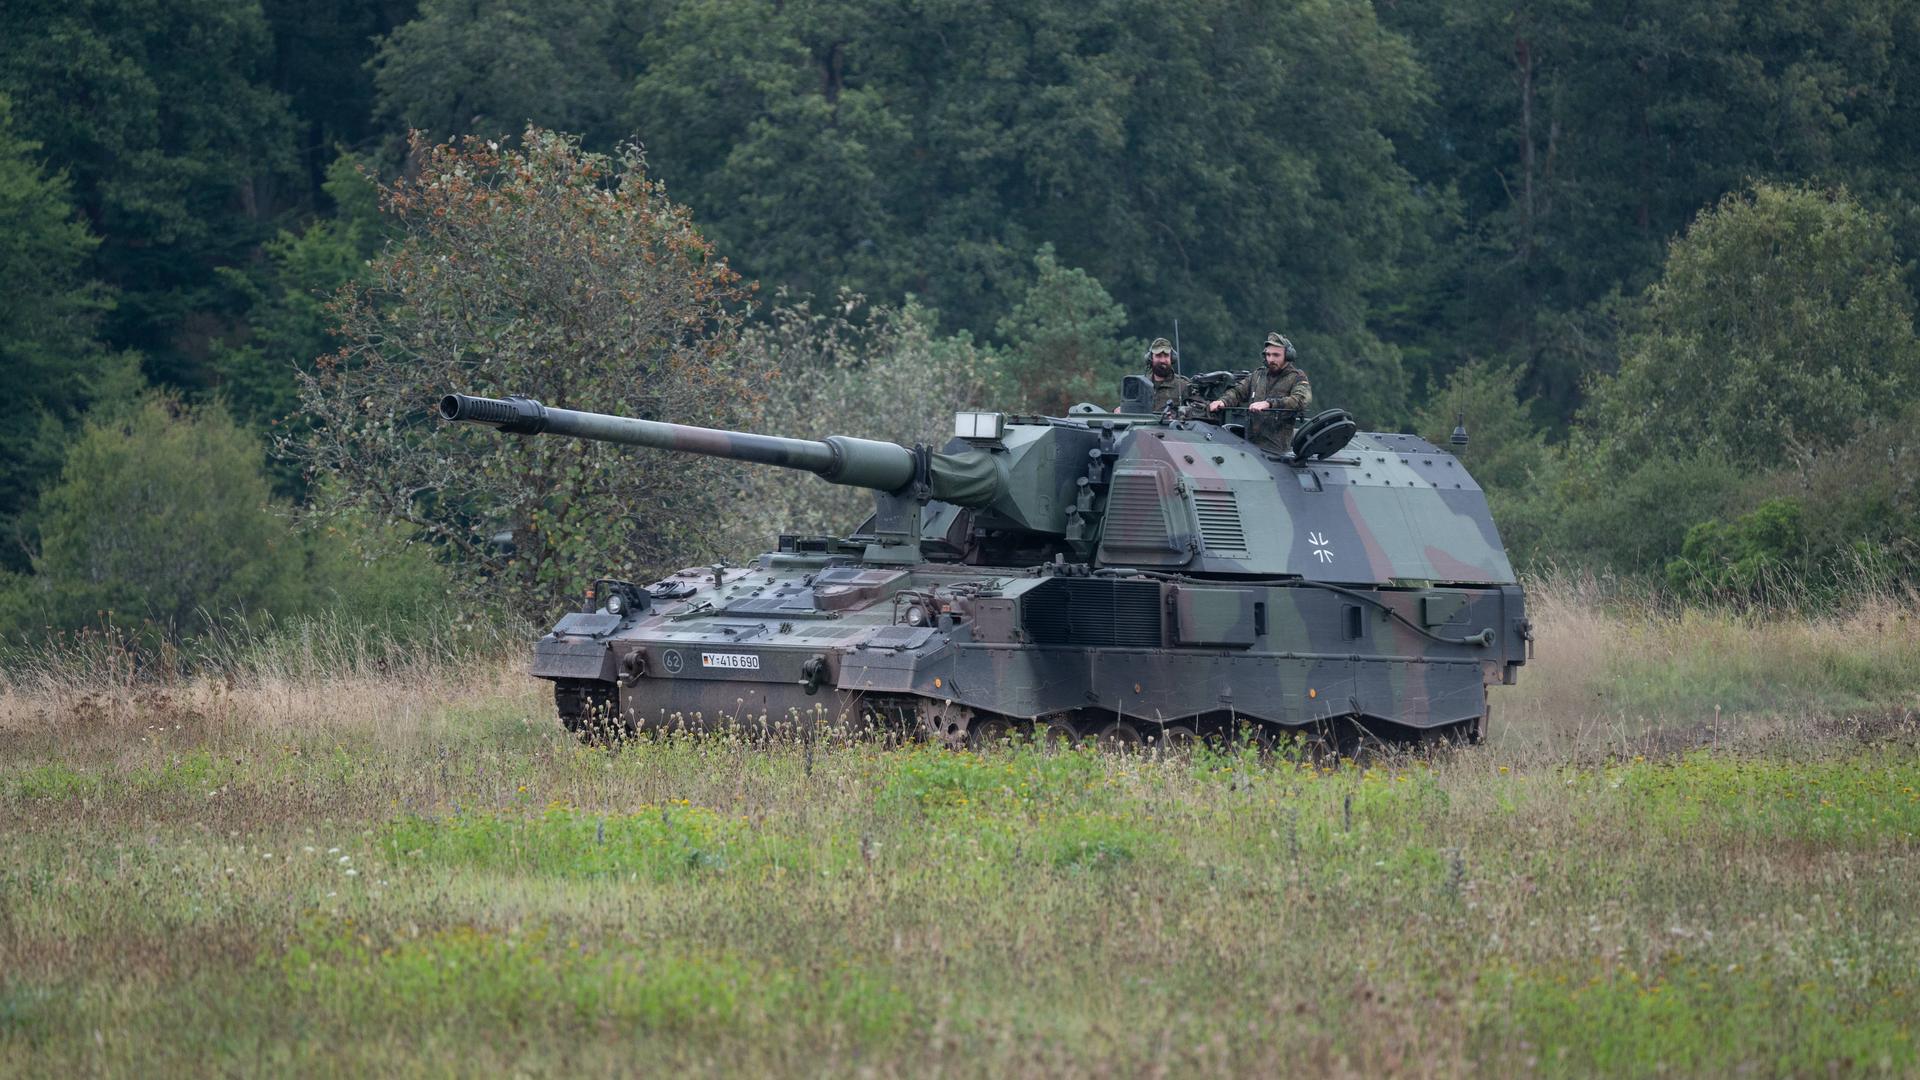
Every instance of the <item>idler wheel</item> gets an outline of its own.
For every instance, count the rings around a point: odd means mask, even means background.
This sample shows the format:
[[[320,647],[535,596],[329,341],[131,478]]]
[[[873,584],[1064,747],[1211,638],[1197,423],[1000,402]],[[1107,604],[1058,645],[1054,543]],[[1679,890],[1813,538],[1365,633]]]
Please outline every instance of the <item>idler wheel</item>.
[[[931,739],[953,749],[961,749],[970,745],[969,728],[978,721],[970,708],[949,703],[937,704],[922,700],[916,710],[916,716],[923,733]]]

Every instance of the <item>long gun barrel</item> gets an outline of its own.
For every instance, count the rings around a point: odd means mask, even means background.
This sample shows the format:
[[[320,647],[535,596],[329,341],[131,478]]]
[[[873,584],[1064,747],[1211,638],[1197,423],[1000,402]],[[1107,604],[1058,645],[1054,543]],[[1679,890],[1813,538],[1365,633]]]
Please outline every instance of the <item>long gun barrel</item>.
[[[550,407],[523,396],[497,399],[450,393],[440,399],[439,414],[445,420],[486,424],[506,433],[528,435],[549,434],[746,461],[812,472],[832,483],[898,493],[914,482],[917,468],[915,451],[893,443],[835,435],[822,440],[785,438]],[[994,471],[982,455],[932,455],[930,480],[936,497],[958,496],[969,505],[991,500],[991,491],[980,491],[979,470]]]

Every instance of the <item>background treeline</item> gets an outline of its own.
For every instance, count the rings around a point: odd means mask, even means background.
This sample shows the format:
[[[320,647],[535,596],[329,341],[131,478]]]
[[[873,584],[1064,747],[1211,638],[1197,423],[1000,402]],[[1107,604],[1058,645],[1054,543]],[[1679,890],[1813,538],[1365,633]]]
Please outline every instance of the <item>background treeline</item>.
[[[755,549],[783,522],[842,528],[860,503],[786,478],[557,449],[509,459],[435,433],[419,395],[447,382],[700,422],[927,439],[956,405],[1055,409],[1108,390],[1178,318],[1189,370],[1249,366],[1266,329],[1293,335],[1323,403],[1354,409],[1368,426],[1443,435],[1463,413],[1475,438],[1468,452],[1520,560],[1645,575],[1694,597],[1811,601],[1912,579],[1916,536],[1914,258],[1920,244],[1920,10],[1897,0],[1466,0],[1445,4],[1191,0],[1093,3],[403,0],[26,0],[9,6],[0,51],[0,374],[12,407],[0,435],[0,626],[10,634],[115,621],[179,637],[228,612],[350,611],[396,618],[423,605],[544,615],[594,572],[632,573]]]

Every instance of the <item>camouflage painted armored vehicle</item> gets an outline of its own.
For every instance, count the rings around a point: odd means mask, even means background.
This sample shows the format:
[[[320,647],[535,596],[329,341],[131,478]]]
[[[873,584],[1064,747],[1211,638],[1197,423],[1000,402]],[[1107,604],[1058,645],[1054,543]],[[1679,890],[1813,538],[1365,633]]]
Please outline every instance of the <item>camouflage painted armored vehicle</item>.
[[[787,467],[876,492],[876,512],[850,537],[780,536],[777,548],[742,566],[693,567],[647,585],[604,579],[535,646],[532,674],[554,681],[560,720],[583,735],[678,726],[773,725],[810,718],[897,726],[962,746],[1017,736],[1174,744],[1236,733],[1401,740],[1478,737],[1488,716],[1486,686],[1512,682],[1532,638],[1523,599],[1482,493],[1455,456],[1409,434],[1363,433],[1338,409],[1307,420],[1285,456],[1267,456],[1240,437],[1242,415],[1197,419],[1142,411],[1141,380],[1129,379],[1120,412],[1078,405],[1067,418],[963,412],[942,451],[840,436],[814,441],[708,429],[455,394],[440,402],[442,418],[491,425],[506,433],[592,439]]]

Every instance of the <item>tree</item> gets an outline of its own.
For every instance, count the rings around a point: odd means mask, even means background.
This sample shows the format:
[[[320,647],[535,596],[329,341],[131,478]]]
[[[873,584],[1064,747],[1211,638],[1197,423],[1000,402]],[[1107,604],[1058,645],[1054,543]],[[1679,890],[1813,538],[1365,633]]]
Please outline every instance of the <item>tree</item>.
[[[687,457],[556,438],[522,439],[431,419],[436,401],[450,389],[490,395],[528,394],[547,404],[728,427],[755,399],[729,359],[737,328],[737,276],[646,172],[637,148],[615,158],[583,152],[575,138],[529,128],[518,150],[470,139],[461,146],[414,144],[420,174],[383,191],[385,207],[403,233],[376,259],[366,283],[349,283],[340,294],[342,348],[303,380],[302,403],[320,425],[293,448],[322,482],[316,496],[319,513],[362,512],[378,522],[406,522],[458,567],[472,600],[492,601],[535,618],[547,616],[598,574],[634,576],[710,552],[719,513],[718,466]]]
[[[1111,406],[1117,401],[1120,378],[1140,365],[1128,363],[1144,353],[1144,343],[1120,337],[1127,313],[1086,271],[1060,265],[1051,244],[1043,244],[1034,259],[1036,279],[1020,302],[996,326],[996,334],[1009,345],[1004,362],[1008,397],[998,407],[1061,416],[1074,403],[1089,401]]]
[[[89,258],[98,241],[74,212],[65,175],[48,173],[33,159],[40,146],[14,134],[10,100],[0,94],[0,280],[8,284],[0,293],[0,383],[8,387],[14,416],[0,427],[0,570],[26,568],[21,519],[42,486],[58,473],[71,430],[87,407],[132,396],[139,383],[135,358],[103,348],[94,335],[112,306],[111,293],[87,274]]]
[[[34,575],[17,586],[35,624],[67,628],[110,623],[124,627],[148,626],[173,639],[192,635],[223,615],[254,612],[295,613],[306,609],[308,596],[302,583],[303,543],[276,512],[259,466],[261,447],[216,405],[190,411],[174,399],[154,398],[114,420],[89,424],[68,455],[58,483],[47,491],[37,511],[39,549],[33,561]]]
[[[684,0],[649,31],[629,113],[662,175],[680,187],[747,272],[822,297],[844,283],[870,296],[918,295],[952,326],[985,337],[1033,283],[1032,251],[1051,241],[1062,264],[1086,270],[1130,312],[1129,335],[1149,337],[1180,319],[1190,359],[1214,367],[1250,364],[1263,333],[1281,328],[1299,343],[1322,397],[1389,424],[1405,414],[1406,382],[1397,351],[1379,340],[1369,320],[1423,208],[1396,157],[1392,132],[1412,119],[1426,82],[1405,41],[1379,27],[1370,4],[1354,0],[1302,5],[1250,5],[1211,0],[998,6],[942,0],[876,15],[871,5],[844,0],[801,5]]]
[[[328,174],[342,147],[364,152],[378,134],[372,60],[381,38],[415,15],[415,0],[261,0],[274,42],[270,84],[287,99],[303,130],[297,144],[313,203],[323,203]]]
[[[443,141],[464,135],[503,140],[529,124],[584,134],[589,145],[608,147],[615,136],[609,125],[620,104],[621,89],[633,76],[636,30],[627,23],[635,15],[609,0],[563,0],[541,3],[513,0],[424,0],[416,17],[382,38],[372,63],[380,117]]]
[[[1519,562],[1548,555],[1553,540],[1556,497],[1561,476],[1560,461],[1531,413],[1532,402],[1522,399],[1520,388],[1523,373],[1517,366],[1488,361],[1475,361],[1454,370],[1445,384],[1416,415],[1414,430],[1437,445],[1447,447],[1456,424],[1466,427],[1470,443],[1455,451],[1485,492],[1506,544]]]
[[[74,200],[101,241],[94,254],[94,274],[117,289],[118,303],[104,321],[104,335],[115,347],[139,349],[146,373],[157,382],[198,391],[208,386],[204,345],[222,334],[230,300],[217,283],[215,267],[240,263],[268,233],[268,223],[300,190],[292,175],[292,120],[284,98],[264,83],[271,42],[257,0],[26,0],[8,6],[6,35],[0,37],[0,92],[11,92],[22,133],[38,141],[71,178]]]
[[[1658,275],[1665,242],[1701,208],[1758,176],[1784,182],[1844,183],[1874,192],[1884,205],[1911,210],[1910,188],[1920,111],[1903,89],[1911,84],[1920,13],[1900,0],[1655,0],[1465,0],[1459,3],[1382,5],[1383,20],[1406,35],[1435,76],[1433,105],[1400,143],[1404,161],[1425,191],[1454,193],[1459,205],[1458,225],[1440,228],[1444,264],[1425,281],[1427,322],[1402,328],[1400,339],[1447,368],[1471,356],[1502,355],[1525,365],[1527,393],[1539,396],[1560,423],[1572,419],[1588,377],[1612,372],[1618,322],[1608,308],[1610,294],[1637,294]]]
[[[215,345],[212,365],[219,375],[218,387],[225,401],[239,419],[263,433],[292,420],[299,401],[298,372],[311,372],[317,359],[342,345],[333,332],[335,319],[328,306],[340,287],[365,275],[368,262],[386,235],[379,217],[376,187],[353,158],[342,156],[330,169],[326,189],[339,211],[333,217],[316,219],[298,234],[285,230],[264,245],[261,260],[247,268],[223,268],[222,277],[249,302],[244,338]]]
[[[744,369],[768,373],[769,391],[753,418],[753,429],[794,437],[819,438],[836,434],[940,447],[951,437],[954,411],[970,408],[1000,408],[1005,380],[999,359],[965,334],[938,336],[933,315],[914,303],[899,307],[872,305],[855,294],[843,294],[833,303],[818,306],[806,301],[776,306],[744,330],[737,354]],[[870,491],[837,486],[775,468],[748,466],[737,470],[727,516],[731,526],[730,555],[764,550],[780,532],[842,536],[874,510]]]
[[[1731,194],[1703,212],[1670,250],[1663,278],[1648,291],[1643,323],[1630,340],[1619,374],[1596,385],[1590,416],[1613,460],[1632,460],[1711,447],[1739,461],[1766,466],[1782,462],[1795,447],[1819,450],[1846,442],[1864,419],[1890,414],[1913,395],[1920,377],[1920,342],[1913,333],[1913,304],[1884,219],[1862,208],[1846,192],[1760,184],[1749,193]]]

